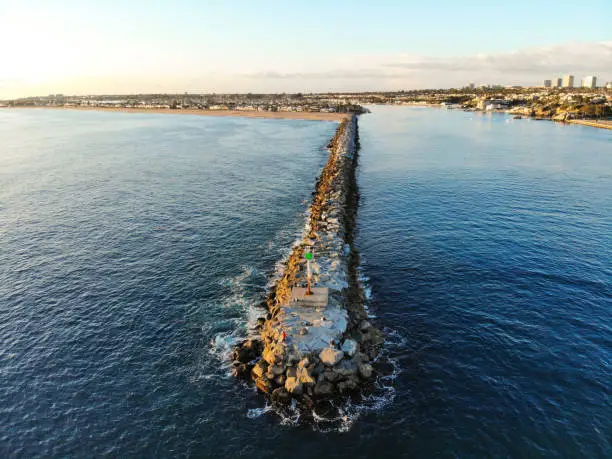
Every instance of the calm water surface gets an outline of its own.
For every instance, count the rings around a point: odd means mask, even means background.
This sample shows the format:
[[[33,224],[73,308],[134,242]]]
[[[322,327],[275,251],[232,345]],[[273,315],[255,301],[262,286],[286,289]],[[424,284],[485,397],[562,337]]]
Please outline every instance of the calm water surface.
[[[387,350],[402,370],[394,382],[395,398],[381,409],[362,414],[348,432],[319,432],[308,426],[284,426],[273,413],[253,416],[264,403],[259,395],[229,377],[225,357],[265,290],[268,276],[301,230],[304,209],[326,153],[322,148],[335,131],[332,123],[181,116],[39,111],[0,111],[0,457],[118,456],[123,457],[612,457],[612,134],[595,129],[438,110],[373,107],[373,113],[361,118],[360,210],[358,243],[372,295],[371,310],[388,333]]]

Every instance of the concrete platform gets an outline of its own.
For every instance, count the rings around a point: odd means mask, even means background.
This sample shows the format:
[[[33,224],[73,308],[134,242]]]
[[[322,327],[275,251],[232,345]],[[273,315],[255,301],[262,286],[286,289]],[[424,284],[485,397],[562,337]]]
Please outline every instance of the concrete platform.
[[[332,338],[336,343],[340,343],[348,325],[348,312],[340,305],[330,305],[319,308],[307,306],[302,306],[298,304],[282,307],[278,317],[279,322],[278,326],[280,331],[284,331],[287,335],[286,344],[299,353],[317,352],[329,346]]]
[[[299,306],[322,307],[328,306],[328,287],[316,287],[311,289],[312,295],[307,295],[306,293],[307,289],[300,287],[293,287],[291,291],[290,304],[294,306],[299,305]]]

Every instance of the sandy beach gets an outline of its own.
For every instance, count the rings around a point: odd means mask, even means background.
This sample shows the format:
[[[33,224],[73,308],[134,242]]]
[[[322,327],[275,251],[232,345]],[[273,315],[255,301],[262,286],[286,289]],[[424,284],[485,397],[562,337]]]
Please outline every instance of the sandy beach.
[[[89,111],[97,111],[127,113],[171,114],[176,115],[222,116],[257,118],[282,119],[310,120],[323,121],[341,121],[349,116],[345,113],[300,112],[280,112],[258,111],[218,110],[180,109],[161,109],[131,108],[80,107],[15,107],[18,108],[39,109]]]

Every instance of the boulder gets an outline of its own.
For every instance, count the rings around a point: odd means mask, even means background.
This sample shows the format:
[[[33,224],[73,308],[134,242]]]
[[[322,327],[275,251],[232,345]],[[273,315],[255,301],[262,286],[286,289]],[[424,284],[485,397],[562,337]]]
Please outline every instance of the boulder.
[[[334,385],[330,382],[326,381],[322,381],[322,382],[317,383],[314,389],[314,391],[315,395],[325,397],[333,395],[334,391]]]
[[[302,383],[295,377],[288,377],[285,382],[285,388],[289,393],[297,395],[301,394],[302,390]]]
[[[373,371],[373,367],[369,364],[365,363],[361,363],[358,367],[360,376],[365,379],[369,379],[372,375]]]
[[[254,365],[252,370],[253,378],[253,379],[257,379],[262,377],[267,371],[268,366],[266,362],[261,360]]]
[[[344,353],[349,357],[353,357],[356,353],[358,348],[358,345],[356,341],[352,339],[348,338],[343,343],[341,348]]]
[[[284,373],[284,367],[280,365],[273,365],[269,367],[268,371],[270,371],[275,377]]]
[[[394,370],[395,372],[395,367],[387,360],[379,359],[381,360],[376,361],[373,366],[375,369],[377,373],[387,376],[393,374]]]
[[[274,363],[282,362],[284,357],[284,349],[282,346],[278,346],[270,345],[263,351],[262,357],[266,361],[271,365],[276,364]]]
[[[277,359],[276,355],[271,347],[267,347],[263,352],[262,357],[265,361],[271,365],[275,363]]]
[[[371,328],[372,326],[370,322],[366,320],[363,320],[360,325],[360,330],[364,332]]]
[[[259,356],[262,349],[262,345],[261,341],[254,339],[248,339],[236,346],[232,354],[233,360],[236,360],[242,363],[247,363],[253,360]]]
[[[256,382],[256,387],[261,391],[265,393],[269,393],[272,391],[273,387],[271,381],[264,377],[263,377],[256,379],[255,384]]]
[[[273,403],[281,404],[285,405],[290,403],[291,399],[291,395],[290,394],[286,389],[281,387],[274,390],[271,395],[271,399]]]
[[[358,364],[353,360],[344,360],[335,367],[333,369],[334,372],[343,377],[349,377],[357,374],[358,370]]]
[[[245,363],[235,362],[234,361],[234,366],[233,373],[235,377],[242,379],[247,379],[251,371],[252,367],[251,365]]]
[[[302,368],[307,367],[310,363],[309,359],[306,357],[305,356],[298,364],[298,368]]]
[[[297,377],[297,369],[294,367],[289,367],[286,372],[287,377]]]
[[[312,409],[314,407],[314,403],[312,399],[307,395],[303,395],[301,398],[301,402],[303,406],[304,406],[308,409]]]
[[[319,357],[322,363],[329,366],[333,366],[342,360],[344,354],[342,351],[329,347],[320,352]]]
[[[310,373],[307,368],[303,367],[297,369],[297,379],[303,384],[315,384],[316,381],[314,379]]]
[[[332,369],[327,368],[322,374],[324,380],[332,382],[332,383],[340,379],[340,375],[336,373],[333,369]]]
[[[344,381],[339,382],[337,385],[338,390],[343,393],[348,392],[355,390],[358,386],[358,382],[355,379],[351,378]]]
[[[321,362],[317,362],[314,366],[312,371],[312,375],[313,374],[317,375],[322,373],[324,371],[325,367]]]

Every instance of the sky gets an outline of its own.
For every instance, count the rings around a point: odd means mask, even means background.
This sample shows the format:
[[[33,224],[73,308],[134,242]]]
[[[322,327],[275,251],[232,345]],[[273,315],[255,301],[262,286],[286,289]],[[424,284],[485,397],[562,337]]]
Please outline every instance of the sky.
[[[57,93],[70,94],[116,94],[162,92],[304,92],[393,90],[424,88],[461,87],[472,81],[478,84],[510,84],[535,85],[570,72],[578,79],[596,74],[601,83],[612,80],[612,0],[592,0],[582,3],[560,0],[464,1],[452,0],[411,1],[313,0],[303,1],[245,0],[217,1],[43,0],[0,0],[0,99]]]

